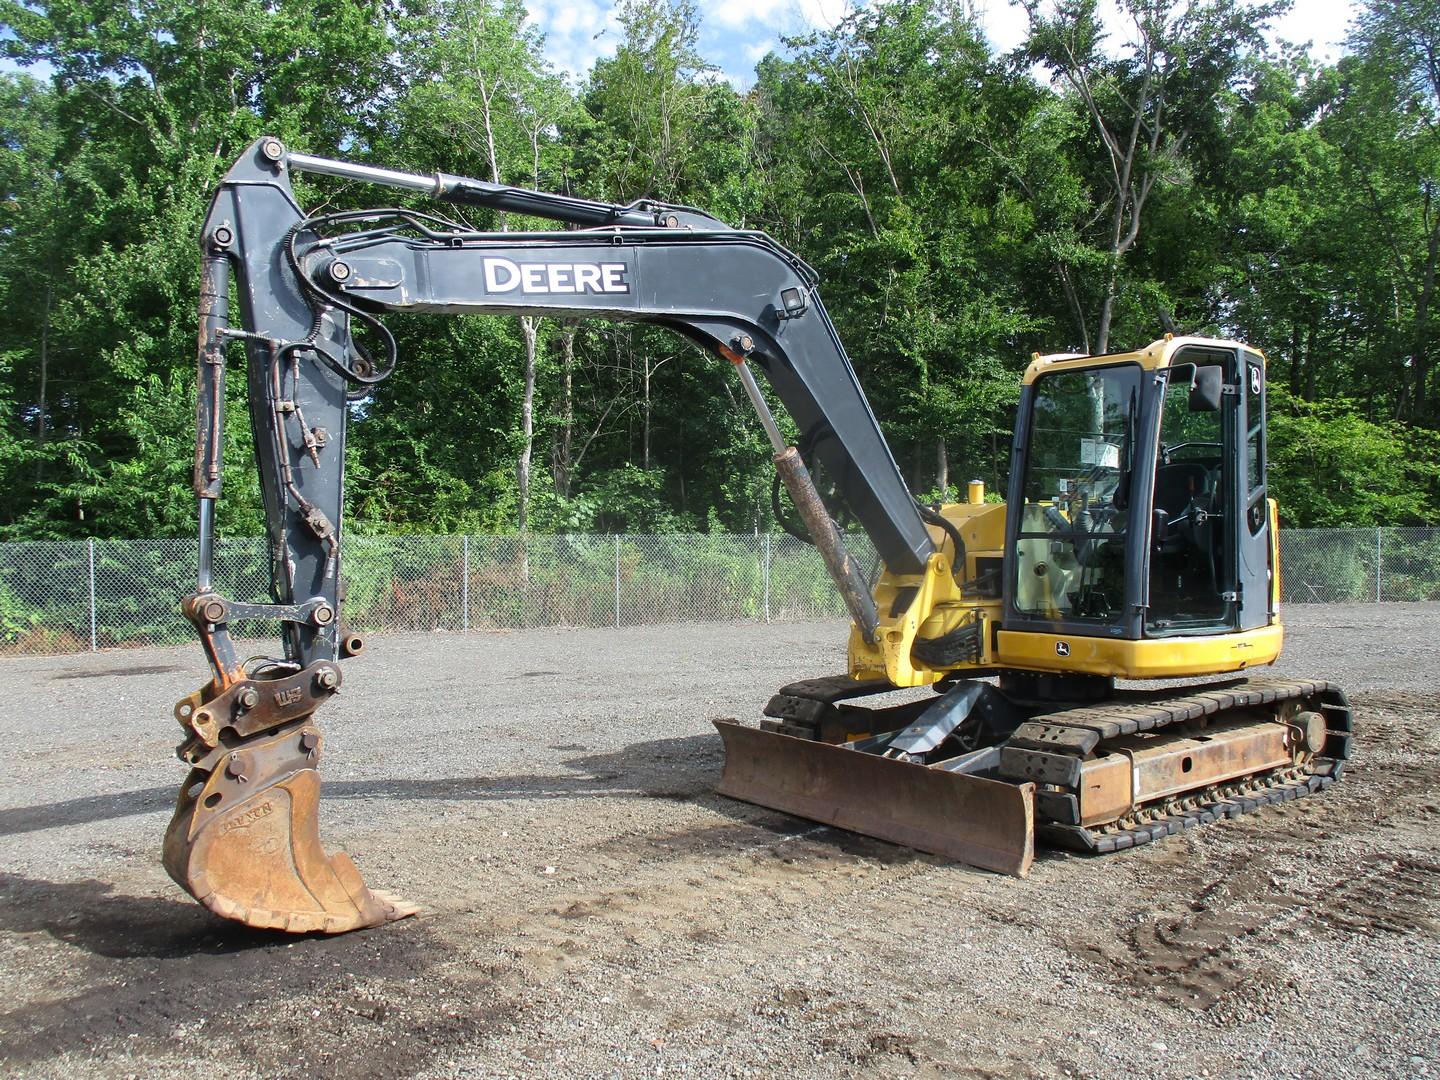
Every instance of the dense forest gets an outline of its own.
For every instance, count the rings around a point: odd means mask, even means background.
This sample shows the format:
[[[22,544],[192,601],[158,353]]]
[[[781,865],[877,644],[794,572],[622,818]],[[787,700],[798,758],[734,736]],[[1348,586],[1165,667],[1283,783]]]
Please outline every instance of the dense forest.
[[[1003,481],[1018,377],[1032,352],[1135,348],[1169,331],[1232,335],[1263,348],[1270,359],[1273,485],[1290,526],[1440,523],[1440,375],[1434,331],[1440,218],[1440,0],[1364,0],[1342,60],[1330,67],[1263,34],[1278,7],[1233,0],[1119,0],[1127,32],[1106,34],[1095,0],[1024,0],[1029,37],[1014,53],[996,54],[965,9],[946,0],[875,2],[763,59],[743,94],[697,51],[698,12],[685,0],[621,0],[619,47],[578,82],[554,71],[520,0],[0,0],[9,73],[0,74],[0,539],[188,535],[194,527],[191,470],[198,227],[211,189],[247,142],[269,133],[304,151],[414,170],[450,172],[621,202],[645,196],[702,207],[734,224],[766,230],[818,268],[826,301],[912,488],[933,498],[973,477]],[[351,521],[375,532],[767,530],[771,525],[769,448],[730,370],[678,339],[639,325],[510,318],[394,318],[403,367],[354,411],[348,461]],[[221,531],[254,535],[262,531],[246,429],[231,422]],[[338,207],[393,201],[395,194],[315,179],[301,198]],[[475,227],[527,227],[480,212],[466,218]]]

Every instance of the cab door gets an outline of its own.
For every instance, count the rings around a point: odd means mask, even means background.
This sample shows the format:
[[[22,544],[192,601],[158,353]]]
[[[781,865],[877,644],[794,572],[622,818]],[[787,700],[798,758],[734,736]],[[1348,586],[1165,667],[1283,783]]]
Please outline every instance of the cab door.
[[[1240,369],[1236,350],[1206,345],[1179,348],[1158,382],[1160,419],[1150,499],[1151,514],[1146,601],[1146,636],[1192,635],[1231,632],[1239,626],[1236,584],[1237,549],[1233,534],[1240,467],[1235,412]]]
[[[1233,419],[1239,468],[1235,469],[1237,485],[1234,504],[1241,510],[1231,528],[1236,539],[1238,559],[1236,589],[1240,629],[1253,629],[1270,623],[1271,544],[1266,466],[1265,362],[1261,354],[1248,350],[1239,350],[1237,358],[1240,380],[1233,401]]]

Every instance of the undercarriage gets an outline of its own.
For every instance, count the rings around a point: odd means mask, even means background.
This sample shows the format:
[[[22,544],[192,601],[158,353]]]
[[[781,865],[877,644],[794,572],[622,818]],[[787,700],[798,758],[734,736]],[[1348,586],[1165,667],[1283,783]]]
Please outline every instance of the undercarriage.
[[[1114,852],[1321,790],[1339,780],[1351,747],[1352,717],[1346,694],[1326,682],[1259,677],[1162,690],[1117,690],[1106,680],[1049,680],[1009,673],[992,682],[969,679],[944,684],[938,696],[870,710],[852,702],[895,689],[882,682],[857,683],[846,676],[792,683],[771,700],[760,729],[723,721],[716,724],[726,744],[726,767],[719,789],[724,794],[1002,872],[1024,875],[1033,857],[1034,842],[1090,853]],[[1066,690],[1101,700],[1040,700],[1036,690]]]

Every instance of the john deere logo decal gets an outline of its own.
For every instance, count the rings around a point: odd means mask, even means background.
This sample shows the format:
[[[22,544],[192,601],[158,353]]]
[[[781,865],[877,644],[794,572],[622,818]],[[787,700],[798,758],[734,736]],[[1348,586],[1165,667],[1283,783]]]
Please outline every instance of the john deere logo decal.
[[[518,292],[527,295],[568,294],[628,294],[630,290],[626,264],[622,262],[586,263],[538,263],[520,264],[501,257],[487,257],[482,260],[486,292],[491,295]]]
[[[1064,641],[1057,641],[1055,645],[1056,654],[1061,657],[1068,657],[1070,654],[1070,646],[1068,642]]]

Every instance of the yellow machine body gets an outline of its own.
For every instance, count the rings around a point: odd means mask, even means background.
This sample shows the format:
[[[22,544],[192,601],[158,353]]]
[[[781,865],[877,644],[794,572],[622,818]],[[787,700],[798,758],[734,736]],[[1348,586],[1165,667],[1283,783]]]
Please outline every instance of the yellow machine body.
[[[994,870],[1025,875],[1037,841],[1086,852],[1111,852],[1321,790],[1340,778],[1351,740],[1351,713],[1344,692],[1328,683],[1249,675],[1280,656],[1278,511],[1265,486],[1263,356],[1240,342],[1168,337],[1129,354],[1035,357],[1025,375],[1012,467],[1011,505],[986,501],[983,484],[970,483],[965,500],[923,513],[935,550],[920,574],[883,573],[872,590],[879,623],[872,632],[852,624],[847,675],[790,684],[770,701],[760,730],[717,722],[728,751],[720,792]],[[860,709],[852,700],[933,685],[936,697]],[[1169,680],[1163,688],[1116,687],[1119,680]],[[1183,680],[1242,673],[1247,677],[1185,686]],[[1077,373],[1074,377],[1035,385],[1052,373]]]
[[[1002,628],[1002,596],[966,597],[963,583],[978,580],[982,563],[999,564],[1004,558],[1007,533],[1007,505],[984,502],[984,484],[970,483],[966,502],[941,506],[938,511],[964,539],[966,564],[961,573],[951,571],[956,552],[947,530],[937,525],[928,526],[937,548],[923,575],[882,574],[873,592],[882,622],[873,644],[852,628],[848,649],[850,675],[857,680],[883,679],[900,688],[931,685],[949,675],[998,669],[1106,677],[1131,680],[1183,678],[1237,672],[1273,663],[1282,652],[1283,628],[1279,618],[1278,512],[1274,500],[1267,500],[1266,511],[1270,523],[1271,610],[1277,612],[1268,625],[1248,630],[1127,640],[1101,634],[1057,634]],[[1249,347],[1235,341],[1168,336],[1138,351],[1094,357],[1067,354],[1034,357],[1023,378],[1027,387],[1043,374],[1135,363],[1148,372],[1169,367],[1180,350],[1197,345],[1241,350]],[[934,667],[914,656],[915,641],[939,637],[974,619],[982,625],[979,654],[971,661]],[[909,589],[915,592],[908,606],[895,604]]]

